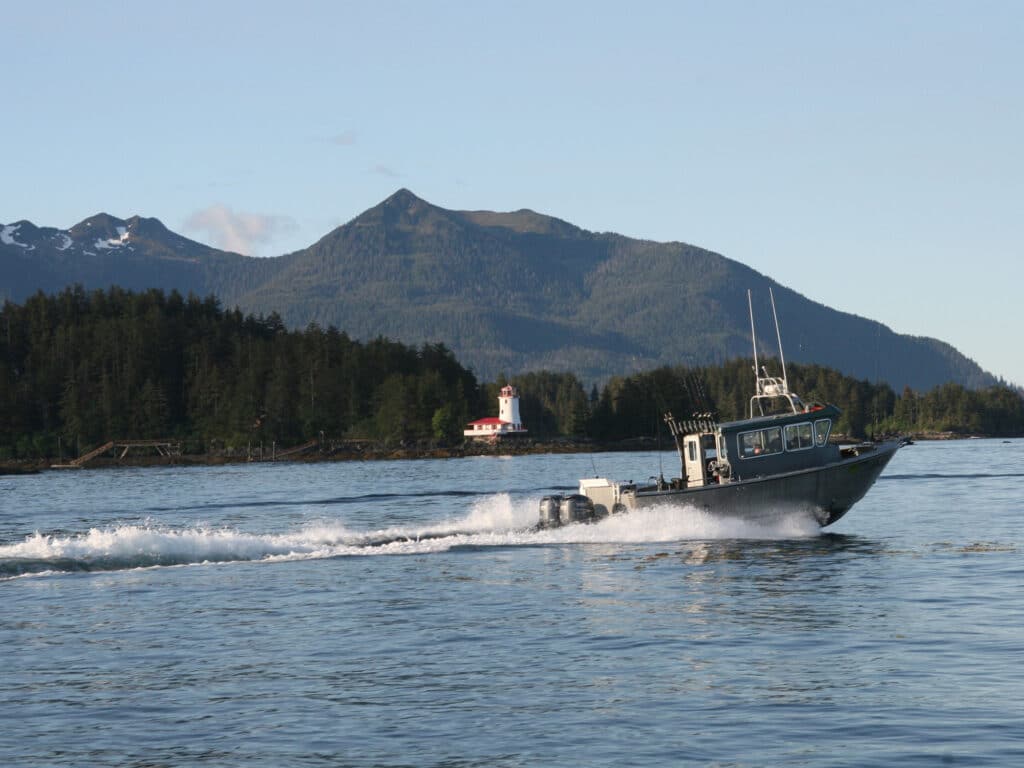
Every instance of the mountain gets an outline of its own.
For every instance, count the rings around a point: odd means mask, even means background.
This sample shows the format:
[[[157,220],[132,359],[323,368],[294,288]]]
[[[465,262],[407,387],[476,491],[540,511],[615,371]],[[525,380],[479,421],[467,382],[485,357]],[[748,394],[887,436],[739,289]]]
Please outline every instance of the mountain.
[[[263,281],[274,266],[238,254],[224,252],[185,238],[169,230],[158,219],[135,216],[124,220],[101,212],[66,230],[36,226],[27,220],[0,226],[0,299],[21,300],[39,290],[50,294],[76,282],[93,289],[115,285],[134,290],[157,288],[202,294],[223,291],[229,283],[235,289],[252,287],[250,281]]]
[[[746,289],[755,291],[760,354],[775,354],[767,287],[774,289],[788,360],[822,364],[860,378],[923,390],[951,381],[976,389],[997,380],[949,345],[934,339],[899,335],[879,323],[825,307],[724,256],[684,243],[657,243],[583,230],[559,219],[523,209],[515,212],[456,211],[439,208],[402,189],[305,249],[275,258],[255,259],[213,249],[170,232],[155,219],[117,219],[101,213],[67,230],[38,228],[26,221],[0,228],[0,296],[19,300],[39,289],[49,292],[77,282],[89,287],[163,288],[218,295],[224,304],[257,313],[278,312],[290,327],[333,325],[362,340],[382,335],[408,343],[443,342],[483,379],[534,369],[569,370],[588,382],[665,364],[711,364],[751,354]]]

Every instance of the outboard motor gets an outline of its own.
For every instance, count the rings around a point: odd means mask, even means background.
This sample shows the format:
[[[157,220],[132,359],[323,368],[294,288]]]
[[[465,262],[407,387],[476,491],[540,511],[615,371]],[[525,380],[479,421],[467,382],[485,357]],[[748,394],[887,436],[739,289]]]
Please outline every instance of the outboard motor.
[[[591,522],[595,517],[595,509],[593,501],[587,495],[577,494],[572,494],[562,498],[559,513],[560,521],[562,525],[579,522]]]
[[[560,517],[560,505],[562,500],[562,496],[545,496],[540,500],[539,515],[539,528],[553,528],[557,527],[561,524]]]

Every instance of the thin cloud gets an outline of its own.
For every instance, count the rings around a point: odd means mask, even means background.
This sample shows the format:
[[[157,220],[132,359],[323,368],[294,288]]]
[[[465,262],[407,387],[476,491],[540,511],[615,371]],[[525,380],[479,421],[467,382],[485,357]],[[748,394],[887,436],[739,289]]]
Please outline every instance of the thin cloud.
[[[356,144],[356,135],[354,131],[350,130],[346,130],[330,139],[331,143],[341,146],[351,146]]]
[[[376,164],[371,169],[372,173],[390,178],[399,178],[400,174],[393,169],[383,164]]]
[[[222,204],[217,204],[193,213],[183,225],[187,230],[205,232],[209,241],[217,248],[252,256],[260,247],[273,241],[277,236],[291,232],[298,228],[296,222],[287,216],[237,212]]]

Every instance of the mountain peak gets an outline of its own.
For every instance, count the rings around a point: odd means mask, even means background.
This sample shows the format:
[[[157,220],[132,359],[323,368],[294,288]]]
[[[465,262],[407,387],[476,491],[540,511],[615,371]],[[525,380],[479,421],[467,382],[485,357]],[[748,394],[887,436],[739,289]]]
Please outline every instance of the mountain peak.
[[[105,239],[122,237],[121,230],[128,231],[128,222],[104,212],[100,212],[83,220],[71,227],[68,231],[72,238],[76,240],[87,238],[98,238]]]
[[[585,234],[583,230],[560,219],[535,212],[525,208],[512,212],[474,211],[452,211],[435,205],[419,197],[406,188],[401,188],[363,215],[401,228],[422,227],[428,222],[435,224],[442,219],[449,222],[467,222],[487,228],[501,228],[520,234],[541,234],[572,238]]]
[[[180,236],[168,229],[159,219],[152,217],[143,217],[136,215],[130,218],[126,221],[126,225],[133,236],[160,239],[166,239]]]
[[[422,199],[407,189],[401,188],[377,205],[362,214],[350,223],[362,226],[374,224],[392,228],[397,231],[412,230],[424,227],[429,229],[448,218],[449,212]]]
[[[404,187],[398,190],[382,202],[382,206],[393,207],[408,207],[417,203],[426,204],[426,202]]]

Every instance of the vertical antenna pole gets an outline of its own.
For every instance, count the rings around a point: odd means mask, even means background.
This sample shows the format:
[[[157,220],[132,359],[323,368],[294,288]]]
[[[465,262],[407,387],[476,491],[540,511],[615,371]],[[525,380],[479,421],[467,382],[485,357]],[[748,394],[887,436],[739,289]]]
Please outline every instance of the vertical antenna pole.
[[[754,361],[755,385],[755,395],[750,402],[750,418],[754,418],[754,403],[757,399],[759,410],[761,409],[761,404],[758,398],[762,393],[762,387],[761,374],[758,365],[756,338],[752,305],[752,296],[751,289],[748,289],[748,307],[750,316]]]
[[[760,377],[758,362],[756,343],[756,336],[752,306],[752,300],[751,289],[748,289],[748,305],[751,325],[753,349],[755,378]]]
[[[785,361],[781,338],[781,334],[778,321],[772,288],[769,286],[769,291],[776,330],[781,362],[783,383],[788,392],[788,379],[786,371]]]

